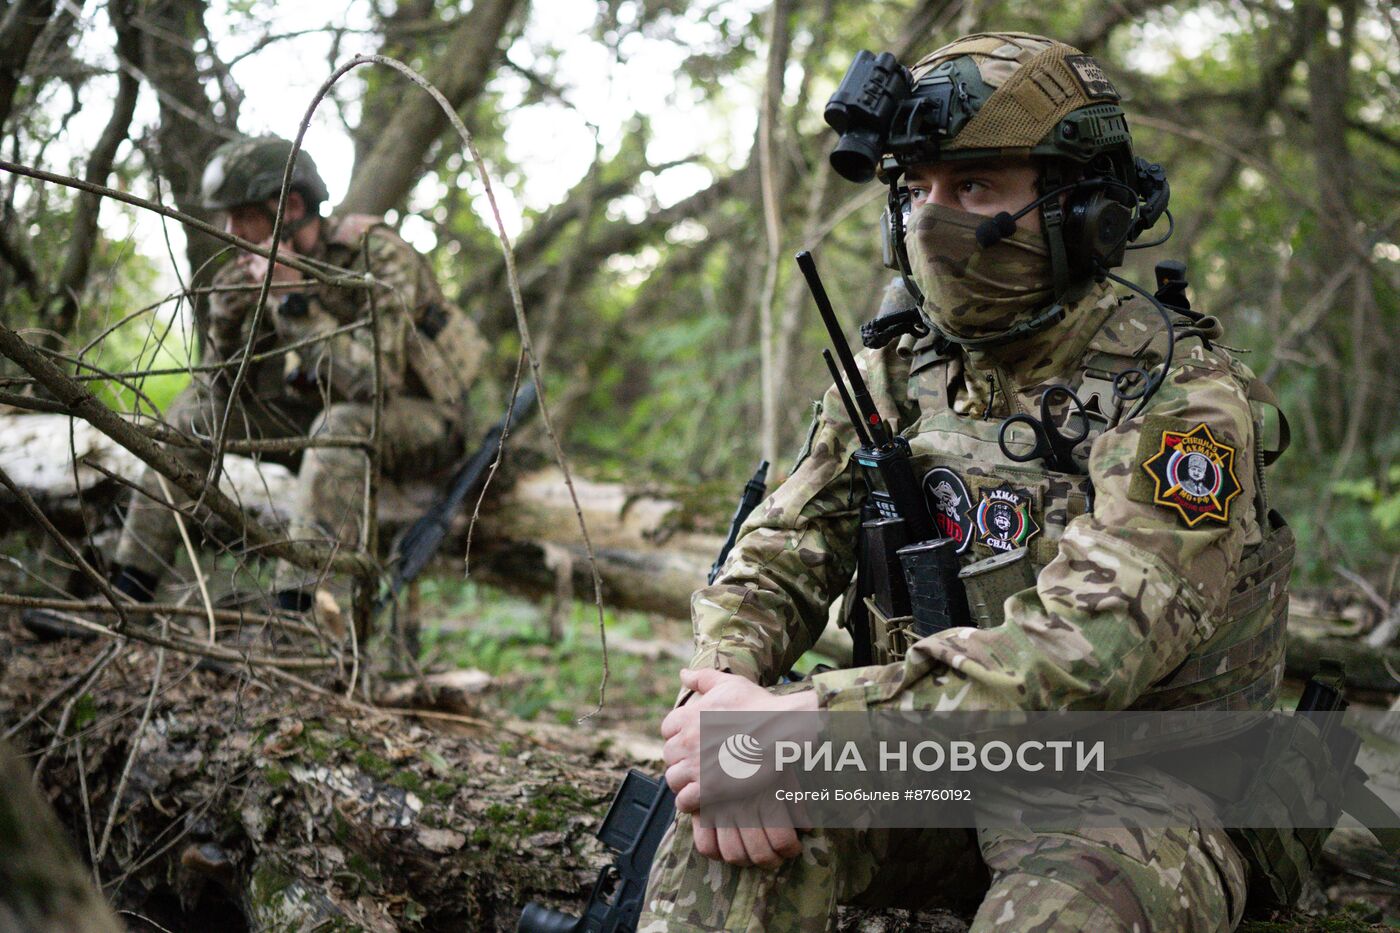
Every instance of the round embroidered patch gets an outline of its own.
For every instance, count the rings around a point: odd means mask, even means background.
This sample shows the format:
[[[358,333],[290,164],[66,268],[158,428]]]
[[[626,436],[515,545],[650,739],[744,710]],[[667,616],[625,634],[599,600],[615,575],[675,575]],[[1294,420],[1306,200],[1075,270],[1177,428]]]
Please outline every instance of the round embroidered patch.
[[[962,553],[971,545],[973,522],[968,513],[971,507],[971,498],[964,480],[948,467],[935,467],[926,473],[922,481],[922,487],[928,509],[941,536],[957,542],[956,552]]]

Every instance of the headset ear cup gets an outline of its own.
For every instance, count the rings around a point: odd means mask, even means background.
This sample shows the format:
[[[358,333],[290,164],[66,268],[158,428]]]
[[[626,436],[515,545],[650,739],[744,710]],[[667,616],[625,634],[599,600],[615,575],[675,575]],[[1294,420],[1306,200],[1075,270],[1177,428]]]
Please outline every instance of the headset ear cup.
[[[1103,190],[1071,195],[1065,207],[1064,239],[1072,277],[1077,279],[1092,275],[1096,270],[1113,268],[1121,264],[1130,229],[1134,219],[1132,210],[1111,194]]]
[[[1100,192],[1072,192],[1064,205],[1063,235],[1071,280],[1078,281],[1092,274],[1096,255],[1094,248],[1095,237],[1090,229],[1093,214],[1092,203],[1103,196]]]

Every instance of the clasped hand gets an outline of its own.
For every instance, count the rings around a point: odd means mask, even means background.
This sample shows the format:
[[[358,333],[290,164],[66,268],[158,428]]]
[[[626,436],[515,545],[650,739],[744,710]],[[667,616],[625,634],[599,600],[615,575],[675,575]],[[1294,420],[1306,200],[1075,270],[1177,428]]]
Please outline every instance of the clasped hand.
[[[778,697],[741,676],[714,670],[682,670],[681,685],[694,693],[689,701],[671,711],[662,723],[666,782],[676,794],[676,806],[679,811],[693,813],[700,807],[700,715],[704,712],[755,712],[816,711],[816,694],[810,690]],[[801,844],[785,805],[769,797],[745,805],[752,809],[742,825],[715,826],[698,813],[693,824],[696,851],[706,858],[723,860],[734,865],[773,868],[801,853]]]
[[[260,282],[266,275],[268,264],[267,258],[259,254],[244,252],[238,256],[236,263],[251,280]],[[303,278],[302,273],[278,261],[273,270],[272,279],[273,285],[287,285],[301,282]],[[284,240],[278,248],[279,255],[299,256],[290,240]],[[270,250],[273,241],[269,238],[258,245],[265,250]]]

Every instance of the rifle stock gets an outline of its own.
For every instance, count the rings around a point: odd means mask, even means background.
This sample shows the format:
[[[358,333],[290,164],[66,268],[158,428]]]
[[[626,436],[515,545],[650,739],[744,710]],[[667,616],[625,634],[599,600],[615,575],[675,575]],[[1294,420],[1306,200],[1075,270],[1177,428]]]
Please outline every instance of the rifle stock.
[[[618,854],[618,858],[599,874],[583,913],[577,917],[533,903],[526,904],[518,921],[517,933],[634,933],[641,913],[650,870],[658,845],[674,818],[675,796],[663,778],[651,778],[635,770],[629,770],[598,830],[597,837]],[[740,527],[765,494],[768,463],[765,459],[745,486],[727,536],[707,581],[713,584],[737,538]]]
[[[394,549],[394,572],[388,591],[381,596],[376,606],[376,612],[381,611],[396,598],[399,592],[419,575],[439,550],[451,526],[451,522],[467,496],[480,489],[490,466],[497,456],[504,436],[515,429],[533,410],[537,396],[533,382],[526,382],[521,385],[505,415],[487,432],[475,454],[461,465],[454,474],[446,492],[401,536]]]

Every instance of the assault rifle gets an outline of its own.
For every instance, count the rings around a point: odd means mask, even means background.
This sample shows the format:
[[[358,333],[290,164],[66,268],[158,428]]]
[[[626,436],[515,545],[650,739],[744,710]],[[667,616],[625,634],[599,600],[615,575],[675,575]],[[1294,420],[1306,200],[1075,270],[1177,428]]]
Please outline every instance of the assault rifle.
[[[642,909],[649,872],[659,843],[674,818],[675,796],[663,778],[655,779],[631,768],[617,792],[596,836],[619,856],[614,863],[600,872],[583,913],[577,917],[533,903],[526,904],[518,923],[517,933],[634,933]],[[765,495],[768,463],[765,459],[745,486],[727,536],[706,582],[715,582],[745,520]]]
[[[828,349],[822,354],[861,445],[853,455],[869,491],[862,515],[856,597],[852,623],[856,665],[871,663],[867,597],[887,619],[912,616],[915,635],[922,636],[953,626],[968,624],[969,616],[955,542],[940,536],[913,468],[909,441],[893,432],[876,407],[847,342],[808,250],[797,253],[796,261],[807,282],[841,366],[840,370]]]
[[[533,410],[537,396],[533,382],[524,382],[519,389],[507,413],[486,433],[477,452],[457,469],[443,495],[403,534],[394,547],[395,567],[388,590],[376,601],[376,615],[394,601],[403,588],[415,579],[437,553],[451,526],[451,522],[467,496],[480,491],[488,470],[498,454],[504,436],[515,429]]]

